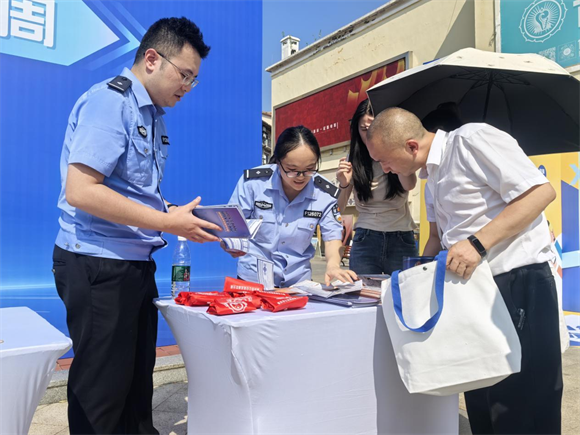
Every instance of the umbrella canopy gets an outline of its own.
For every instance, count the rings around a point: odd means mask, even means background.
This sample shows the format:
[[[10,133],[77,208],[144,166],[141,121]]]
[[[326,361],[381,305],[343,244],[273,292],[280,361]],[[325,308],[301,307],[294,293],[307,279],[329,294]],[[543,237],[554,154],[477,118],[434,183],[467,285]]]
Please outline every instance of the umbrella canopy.
[[[533,155],[580,151],[580,128],[579,124],[580,110],[580,82],[556,63],[536,54],[511,54],[490,52],[466,48],[433,62],[410,69],[387,79],[368,90],[368,95],[375,114],[389,107],[397,106],[413,112],[421,119],[441,103],[454,102],[458,105],[463,122],[485,122],[511,134],[528,155]]]

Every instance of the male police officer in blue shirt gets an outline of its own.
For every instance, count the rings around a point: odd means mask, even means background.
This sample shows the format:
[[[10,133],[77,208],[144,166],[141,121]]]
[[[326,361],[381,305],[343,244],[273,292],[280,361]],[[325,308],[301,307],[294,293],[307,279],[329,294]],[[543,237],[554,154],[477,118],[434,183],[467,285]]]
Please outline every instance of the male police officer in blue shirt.
[[[155,22],[143,37],[131,70],[125,68],[120,76],[95,85],[79,98],[69,118],[60,164],[62,187],[58,204],[61,210],[60,227],[53,256],[55,280],[58,292],[67,309],[67,322],[75,354],[68,378],[69,429],[71,434],[142,433],[157,434],[152,422],[153,374],[157,325],[157,311],[151,300],[159,295],[154,280],[155,265],[151,254],[167,244],[160,235],[163,231],[182,236],[196,242],[219,240],[202,229],[220,229],[215,225],[196,218],[190,213],[200,201],[200,197],[180,208],[164,201],[160,187],[170,141],[163,118],[163,107],[174,107],[196,84],[201,61],[209,52],[199,28],[187,18],[167,18]]]

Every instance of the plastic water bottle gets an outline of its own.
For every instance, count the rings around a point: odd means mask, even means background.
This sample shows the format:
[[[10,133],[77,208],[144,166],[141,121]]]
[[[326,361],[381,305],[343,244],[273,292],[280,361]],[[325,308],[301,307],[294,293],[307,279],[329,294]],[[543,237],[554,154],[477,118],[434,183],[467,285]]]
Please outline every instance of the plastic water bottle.
[[[190,287],[190,275],[191,257],[187,239],[178,235],[178,243],[174,251],[172,261],[172,282],[171,293],[173,299],[182,291],[189,291]]]

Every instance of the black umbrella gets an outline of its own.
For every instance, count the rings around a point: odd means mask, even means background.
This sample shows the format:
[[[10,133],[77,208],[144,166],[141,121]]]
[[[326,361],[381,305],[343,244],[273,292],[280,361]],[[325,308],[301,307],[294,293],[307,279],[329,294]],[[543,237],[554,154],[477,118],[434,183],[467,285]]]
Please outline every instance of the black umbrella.
[[[485,122],[509,133],[517,139],[520,145],[528,155],[534,155],[580,151],[580,82],[557,64],[539,55],[533,54],[508,54],[483,51],[471,48],[466,48],[433,62],[410,69],[387,79],[367,91],[375,115],[386,108],[397,106],[408,110],[422,118],[443,102],[455,102],[459,107],[463,122]]]

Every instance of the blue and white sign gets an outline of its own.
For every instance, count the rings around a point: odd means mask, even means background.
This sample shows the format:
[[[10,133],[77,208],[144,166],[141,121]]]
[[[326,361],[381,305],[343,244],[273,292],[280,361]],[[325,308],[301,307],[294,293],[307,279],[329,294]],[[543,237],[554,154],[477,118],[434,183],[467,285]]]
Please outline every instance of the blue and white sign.
[[[0,306],[29,306],[61,330],[66,331],[64,307],[56,292],[52,270],[52,252],[58,228],[57,200],[60,189],[59,161],[69,114],[76,100],[94,84],[117,75],[126,67],[131,68],[139,42],[149,26],[162,17],[188,17],[199,26],[211,51],[201,65],[198,85],[174,108],[168,108],[165,119],[172,142],[162,186],[165,198],[175,204],[186,204],[199,195],[204,205],[221,204],[227,202],[243,170],[261,164],[261,91],[262,2],[253,0],[241,1],[220,0],[206,1],[157,0],[140,1],[69,0],[0,0],[0,225]],[[225,275],[236,275],[236,261],[222,251],[217,243],[192,244],[192,283],[219,288]],[[169,291],[172,252],[176,242],[176,236],[166,235],[170,247],[154,254],[157,265],[156,277],[162,295]],[[172,341],[167,329],[159,334],[160,345]]]
[[[536,0],[527,7],[521,19],[520,26],[520,30],[525,40],[529,42],[544,42],[558,32],[561,28],[565,18],[567,10],[562,0]]]
[[[565,67],[580,63],[580,1],[576,0],[500,0],[500,6],[501,26],[500,51],[508,53],[538,53],[556,62]]]

